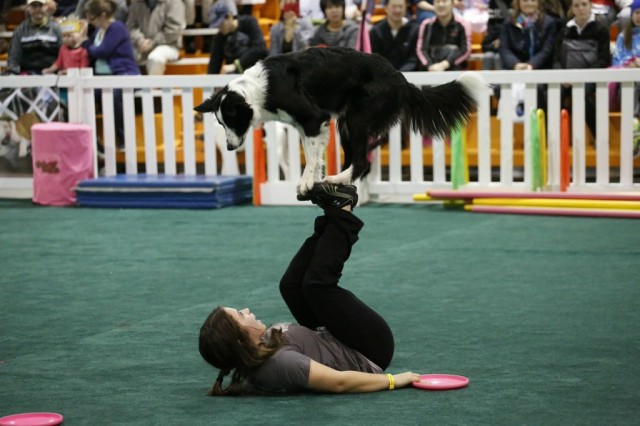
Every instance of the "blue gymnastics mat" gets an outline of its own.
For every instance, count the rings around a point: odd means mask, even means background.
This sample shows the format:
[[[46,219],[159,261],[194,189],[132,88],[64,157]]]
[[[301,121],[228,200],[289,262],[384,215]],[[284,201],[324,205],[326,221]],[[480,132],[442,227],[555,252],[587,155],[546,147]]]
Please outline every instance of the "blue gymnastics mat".
[[[120,175],[80,181],[76,188],[77,204],[82,207],[131,208],[185,208],[196,209],[219,208],[227,206],[247,203],[252,200],[253,193],[252,189],[253,181],[252,176],[187,176],[143,175]]]

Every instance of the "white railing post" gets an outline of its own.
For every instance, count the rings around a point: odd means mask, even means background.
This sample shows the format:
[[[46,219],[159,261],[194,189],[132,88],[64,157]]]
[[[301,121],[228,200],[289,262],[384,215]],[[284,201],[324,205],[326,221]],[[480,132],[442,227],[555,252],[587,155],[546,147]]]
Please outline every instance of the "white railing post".
[[[596,115],[598,122],[596,126],[596,163],[597,167],[596,174],[596,183],[600,186],[608,185],[610,181],[609,160],[610,143],[609,124],[609,113],[608,102],[609,98],[608,89],[608,84],[603,82],[596,83]]]
[[[572,83],[572,108],[573,180],[568,191],[590,191],[640,190],[640,185],[634,181],[634,160],[631,155],[634,100],[634,83],[640,80],[640,70],[590,70],[586,72],[559,70],[538,70],[530,72],[496,71],[479,73],[491,84],[502,86],[500,117],[491,117],[489,110],[491,91],[487,88],[480,97],[477,113],[477,141],[469,140],[469,145],[477,144],[477,182],[470,182],[470,187],[479,188],[528,190],[531,175],[530,154],[530,112],[537,102],[537,85],[548,84],[547,98],[548,188],[558,189],[560,179],[560,98],[562,83]],[[194,91],[204,88],[207,97],[236,77],[225,75],[197,76],[90,76],[87,69],[77,74],[73,72],[66,76],[16,77],[2,77],[2,87],[13,89],[11,96],[20,97],[24,88],[43,87],[49,92],[57,87],[67,88],[69,93],[69,120],[90,124],[105,148],[104,170],[107,177],[117,174],[116,133],[114,103],[114,90],[122,90],[123,96],[125,146],[124,167],[127,175],[138,174],[138,163],[144,163],[146,172],[153,175],[160,171],[160,163],[164,160],[164,174],[174,175],[179,172],[187,175],[206,174],[253,174],[253,133],[248,134],[244,150],[227,152],[224,131],[211,114],[204,114],[203,123],[195,123],[193,111]],[[449,185],[445,142],[435,137],[429,146],[423,146],[423,136],[411,133],[408,147],[402,147],[400,126],[390,131],[388,145],[373,152],[370,177],[360,185],[368,188],[373,200],[410,200],[413,193],[432,188],[445,188]],[[269,179],[263,186],[265,204],[296,204],[294,189],[299,178],[300,164],[300,148],[296,133],[291,126],[284,126],[287,131],[287,148],[279,155],[273,141],[267,140],[268,147]],[[612,155],[608,130],[614,121],[609,118],[607,85],[612,81],[620,84],[622,97],[619,158]],[[584,95],[586,83],[596,83],[597,145],[595,152],[585,145],[586,136]],[[522,152],[514,150],[514,104],[512,88],[516,84],[525,84],[524,146]],[[409,82],[418,86],[436,85],[448,82],[458,77],[460,73],[420,73],[404,73]],[[162,133],[157,127],[153,100],[157,92],[162,98]],[[95,90],[101,90],[102,116],[95,118]],[[591,165],[596,159],[595,183],[587,182],[587,164]],[[609,168],[619,164],[620,183],[611,182]],[[279,163],[282,156],[288,157],[286,180],[281,178]],[[514,181],[514,166],[524,167],[524,183]],[[9,193],[11,178],[1,177],[0,194]],[[492,157],[491,134],[500,131],[500,141]],[[157,158],[158,140],[161,134],[164,142],[164,158]],[[10,107],[11,97],[0,101],[0,114]],[[493,166],[500,168],[500,178],[494,183],[491,174]],[[139,96],[142,101],[142,111],[137,111],[133,100]],[[402,171],[409,166],[410,179],[403,181]],[[241,170],[238,164],[238,157],[245,156],[245,169]],[[24,99],[37,109],[37,100]],[[497,148],[501,159],[493,164]],[[182,109],[181,114],[173,114],[176,106]],[[336,156],[341,155],[338,141]],[[140,127],[136,131],[136,114]],[[100,124],[104,130],[97,135]]]
[[[625,82],[621,84],[621,110],[620,133],[620,185],[626,189],[633,185],[633,156],[632,152],[633,134],[634,105],[635,83],[631,82]],[[639,102],[636,98],[635,102]]]
[[[546,131],[547,129],[547,162],[548,178],[546,184],[551,188],[557,190],[560,184],[560,154],[561,142],[560,138],[561,126],[560,120],[561,114],[561,85],[558,83],[552,83],[548,85],[547,102],[547,111],[545,115],[547,122]]]
[[[501,107],[504,112],[500,118],[501,125],[500,144],[500,183],[506,186],[510,186],[513,182],[513,112],[515,109],[515,105],[513,105],[512,84],[506,84],[501,86],[501,91],[500,95],[501,101]]]
[[[586,158],[585,135],[585,122],[583,118],[585,115],[585,106],[584,102],[585,94],[584,83],[574,83],[572,90],[572,109],[571,116],[572,130],[571,135],[573,151],[573,157],[572,161],[573,167],[573,185],[585,186],[586,181]]]

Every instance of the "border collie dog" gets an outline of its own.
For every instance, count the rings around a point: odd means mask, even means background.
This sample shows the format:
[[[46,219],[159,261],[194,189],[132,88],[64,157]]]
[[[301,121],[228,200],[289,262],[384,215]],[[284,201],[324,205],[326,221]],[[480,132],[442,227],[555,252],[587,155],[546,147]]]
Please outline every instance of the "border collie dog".
[[[348,48],[311,48],[303,51],[269,57],[253,66],[197,107],[196,112],[213,112],[218,122],[225,128],[228,150],[234,150],[241,146],[250,127],[259,123],[273,120],[291,124],[301,135],[306,166],[297,187],[298,194],[304,194],[313,187],[314,183],[323,180],[324,168],[324,151],[329,139],[329,122],[332,117],[337,118],[338,129],[345,157],[343,171],[337,175],[324,177],[324,181],[337,184],[348,184],[367,173],[370,166],[367,156],[370,137],[378,137],[400,122],[409,124],[412,129],[425,135],[443,136],[465,121],[475,105],[479,92],[487,86],[478,74],[466,73],[456,80],[439,86],[420,88],[407,82],[404,76],[392,67],[387,60],[376,54],[365,54]]]

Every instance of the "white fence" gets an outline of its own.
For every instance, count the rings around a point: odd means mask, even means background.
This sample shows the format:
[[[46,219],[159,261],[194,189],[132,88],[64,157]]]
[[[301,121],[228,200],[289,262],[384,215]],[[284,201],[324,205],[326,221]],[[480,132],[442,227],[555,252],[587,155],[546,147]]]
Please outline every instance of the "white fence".
[[[46,86],[67,88],[69,92],[69,121],[91,124],[105,147],[103,174],[112,175],[117,173],[136,174],[143,170],[148,174],[253,174],[253,132],[249,133],[243,152],[227,152],[224,133],[211,114],[205,114],[202,122],[192,110],[203,96],[209,96],[214,88],[224,87],[234,76],[203,75],[193,76],[97,77],[89,75],[35,77],[0,77],[0,87],[7,88]],[[494,71],[481,73],[490,84],[501,85],[505,110],[513,110],[511,88],[514,83],[525,83],[525,112],[536,106],[537,84],[548,84],[547,118],[548,170],[547,188],[558,189],[560,176],[560,89],[563,83],[573,83],[573,117],[584,117],[584,83],[596,83],[597,123],[597,142],[595,171],[587,170],[586,128],[584,119],[572,120],[572,176],[569,191],[621,191],[640,190],[640,184],[634,183],[634,163],[632,153],[632,133],[634,82],[640,80],[640,70],[591,70],[585,71],[530,71],[526,72]],[[412,195],[433,188],[449,188],[451,184],[447,176],[446,141],[434,139],[429,148],[425,147],[421,136],[412,133],[408,146],[403,149],[400,128],[396,127],[390,132],[388,145],[374,152],[371,173],[360,187],[376,201],[410,201]],[[523,148],[518,148],[525,159],[521,165],[514,161],[514,123],[510,114],[498,121],[490,117],[490,89],[481,97],[477,115],[477,172],[468,184],[467,188],[517,189],[528,190],[531,181],[529,121],[524,121]],[[261,187],[262,204],[295,204],[295,185],[302,171],[299,138],[292,127],[267,122],[265,129],[267,180]],[[619,82],[621,89],[619,167],[610,167],[608,82]],[[113,102],[114,89],[123,89],[125,148],[123,154],[116,150]],[[0,178],[0,196],[30,195],[30,179]],[[418,85],[433,85],[448,82],[460,74],[452,73],[406,73],[407,80]],[[500,131],[499,164],[492,164],[492,133]],[[95,89],[101,89],[102,115],[97,119]]]

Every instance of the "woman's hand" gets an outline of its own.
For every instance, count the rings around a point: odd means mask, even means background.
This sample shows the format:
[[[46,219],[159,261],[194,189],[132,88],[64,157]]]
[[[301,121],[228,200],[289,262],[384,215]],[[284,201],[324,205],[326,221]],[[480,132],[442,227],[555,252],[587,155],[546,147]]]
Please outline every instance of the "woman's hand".
[[[531,65],[527,63],[518,63],[514,66],[514,70],[531,70],[533,69]]]
[[[434,64],[428,67],[428,71],[445,71],[450,68],[450,64],[446,59],[442,61]]]
[[[143,39],[139,44],[138,50],[142,53],[146,53],[150,52],[153,48],[153,44],[152,40],[148,39]]]
[[[414,382],[420,381],[420,375],[412,372],[404,372],[404,373],[393,375],[395,383],[394,384],[395,388],[402,388],[407,386]]]
[[[237,72],[237,68],[235,64],[233,63],[224,65],[223,66],[220,73],[223,74],[228,74],[235,73]]]

